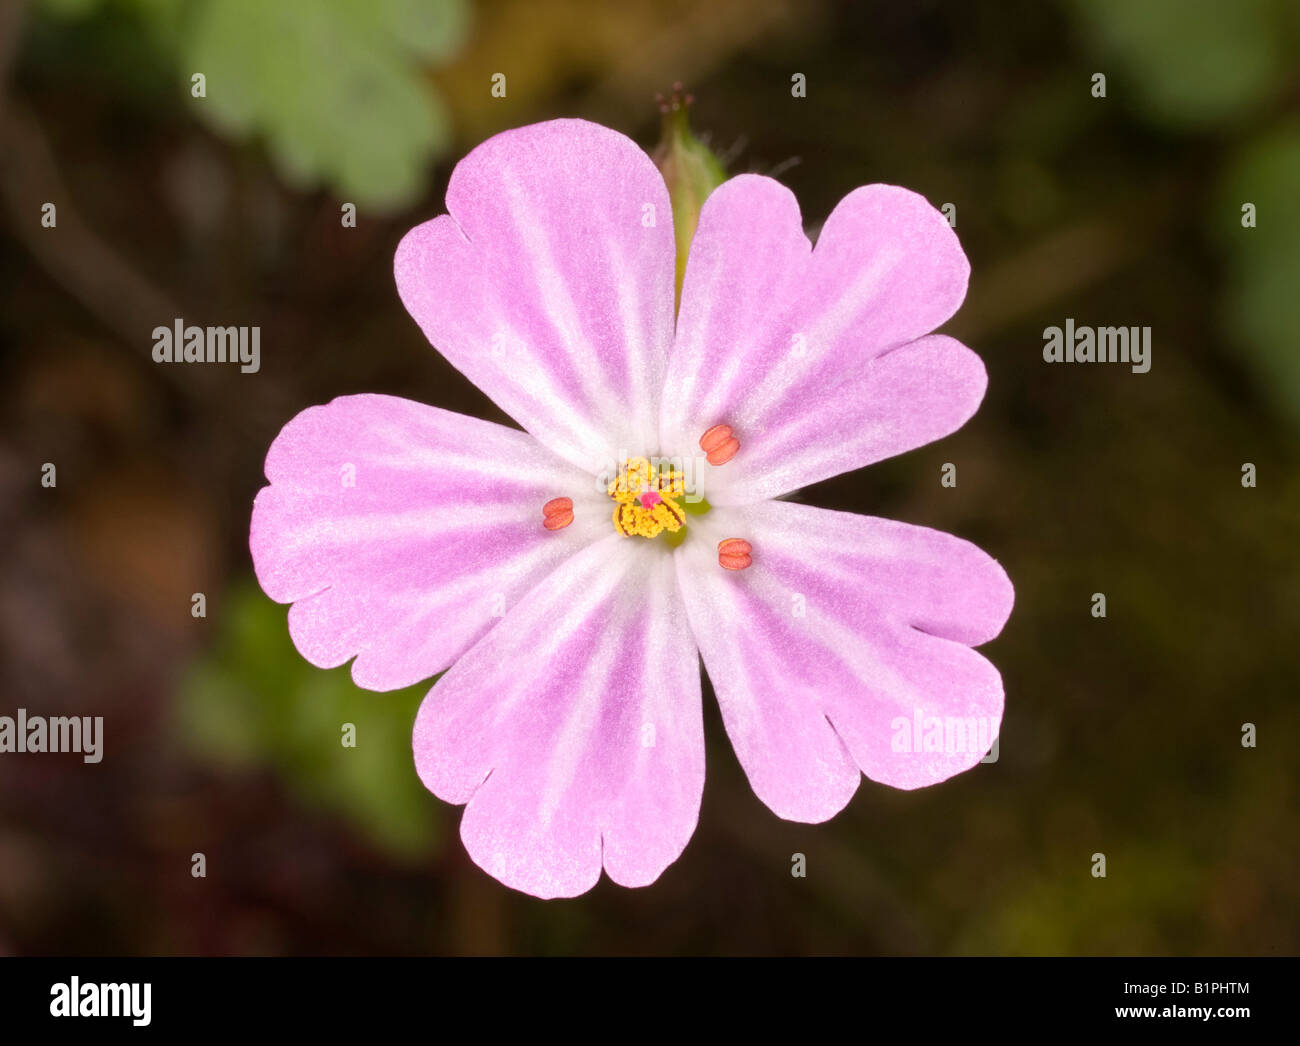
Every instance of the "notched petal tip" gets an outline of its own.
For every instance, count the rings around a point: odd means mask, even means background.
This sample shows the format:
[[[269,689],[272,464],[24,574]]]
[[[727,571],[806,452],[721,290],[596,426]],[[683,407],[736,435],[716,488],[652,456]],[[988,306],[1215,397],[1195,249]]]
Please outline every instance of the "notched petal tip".
[[[697,821],[704,776],[703,730],[697,657],[673,579],[673,563],[646,544],[610,537],[574,555],[510,609],[502,623],[460,658],[420,707],[413,733],[413,751],[422,783],[446,802],[466,803],[460,835],[473,861],[505,885],[540,898],[576,896],[596,885],[602,868],[620,885],[652,883],[685,849]]]

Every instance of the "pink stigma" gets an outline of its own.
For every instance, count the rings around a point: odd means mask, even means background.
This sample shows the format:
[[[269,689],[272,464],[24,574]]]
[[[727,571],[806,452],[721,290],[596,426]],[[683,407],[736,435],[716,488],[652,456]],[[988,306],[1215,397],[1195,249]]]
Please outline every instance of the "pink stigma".
[[[661,503],[662,499],[659,493],[654,491],[648,491],[640,494],[640,501],[643,508],[650,509],[657,504]]]

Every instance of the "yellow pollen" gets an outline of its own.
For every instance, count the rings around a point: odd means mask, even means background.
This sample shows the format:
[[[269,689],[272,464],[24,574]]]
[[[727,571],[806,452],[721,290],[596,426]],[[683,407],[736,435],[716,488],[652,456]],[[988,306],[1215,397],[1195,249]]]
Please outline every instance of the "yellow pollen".
[[[665,531],[676,533],[684,527],[685,513],[679,501],[684,495],[684,475],[670,464],[655,466],[647,458],[635,457],[627,460],[620,469],[617,477],[608,484],[607,493],[616,503],[612,516],[614,528],[620,535],[653,538]]]

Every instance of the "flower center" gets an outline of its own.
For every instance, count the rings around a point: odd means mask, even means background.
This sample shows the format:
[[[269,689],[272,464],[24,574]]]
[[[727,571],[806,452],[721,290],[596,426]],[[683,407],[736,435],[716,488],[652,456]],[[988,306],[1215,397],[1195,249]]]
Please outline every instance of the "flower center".
[[[685,494],[684,477],[680,470],[668,463],[656,464],[645,458],[633,457],[624,462],[615,479],[608,484],[607,493],[616,503],[612,516],[613,527],[620,535],[653,538],[665,531],[675,534],[684,528],[686,512],[680,503]]]

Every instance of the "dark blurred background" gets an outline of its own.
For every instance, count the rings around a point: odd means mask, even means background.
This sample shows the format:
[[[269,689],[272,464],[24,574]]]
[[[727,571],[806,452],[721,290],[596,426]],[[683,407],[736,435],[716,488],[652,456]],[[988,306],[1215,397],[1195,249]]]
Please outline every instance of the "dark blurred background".
[[[371,0],[7,0],[0,8],[0,658],[0,713],[104,715],[105,757],[0,754],[0,954],[580,953],[1294,954],[1300,929],[1296,763],[1300,500],[1300,6],[1290,0],[1106,0],[936,3],[637,0]],[[396,297],[390,261],[402,232],[437,213],[455,159],[498,130],[567,114],[601,120],[652,148],[659,133],[654,95],[680,79],[697,97],[692,121],[734,172],[775,173],[798,194],[811,232],[852,187],[884,180],[952,204],[973,271],[968,302],[947,328],[985,358],[991,385],[981,412],[953,437],[808,491],[807,501],[946,529],[979,543],[1007,566],[1018,603],[1004,634],[984,649],[1006,678],[1007,704],[998,761],[916,794],[864,782],[849,808],[825,826],[781,822],[751,794],[705,689],[708,774],[699,827],[683,857],[646,890],[601,884],[579,900],[543,902],[509,891],[471,865],[456,835],[460,812],[423,791],[412,769],[409,728],[425,688],[375,695],[303,662],[252,576],[246,532],[267,446],[296,411],[346,393],[381,391],[503,421],[500,412],[428,346]],[[262,327],[262,371],[153,364],[151,329],[174,319]],[[1151,325],[1152,370],[1044,364],[1042,330],[1070,318],[1087,325]],[[359,748],[339,746],[342,721],[358,724]],[[958,464],[958,487],[939,486],[942,463]],[[358,205],[357,228],[341,228],[342,202]],[[57,488],[40,486],[42,463],[57,464]],[[1092,592],[1107,594],[1108,617],[1091,616]],[[57,204],[57,228],[41,227],[42,203]],[[192,593],[206,593],[207,618],[191,617]],[[1257,228],[1242,228],[1242,203],[1257,205]],[[191,877],[192,853],[206,854],[207,878]],[[790,876],[794,852],[807,855],[807,878]],[[1242,747],[1242,723],[1256,724],[1258,747]],[[507,75],[507,97],[491,97],[492,74]],[[190,75],[202,71],[208,96],[192,98]],[[793,73],[807,76],[807,98],[791,97]],[[1093,853],[1107,855],[1107,878],[1091,875]],[[1242,487],[1244,462],[1257,466],[1258,487]]]

